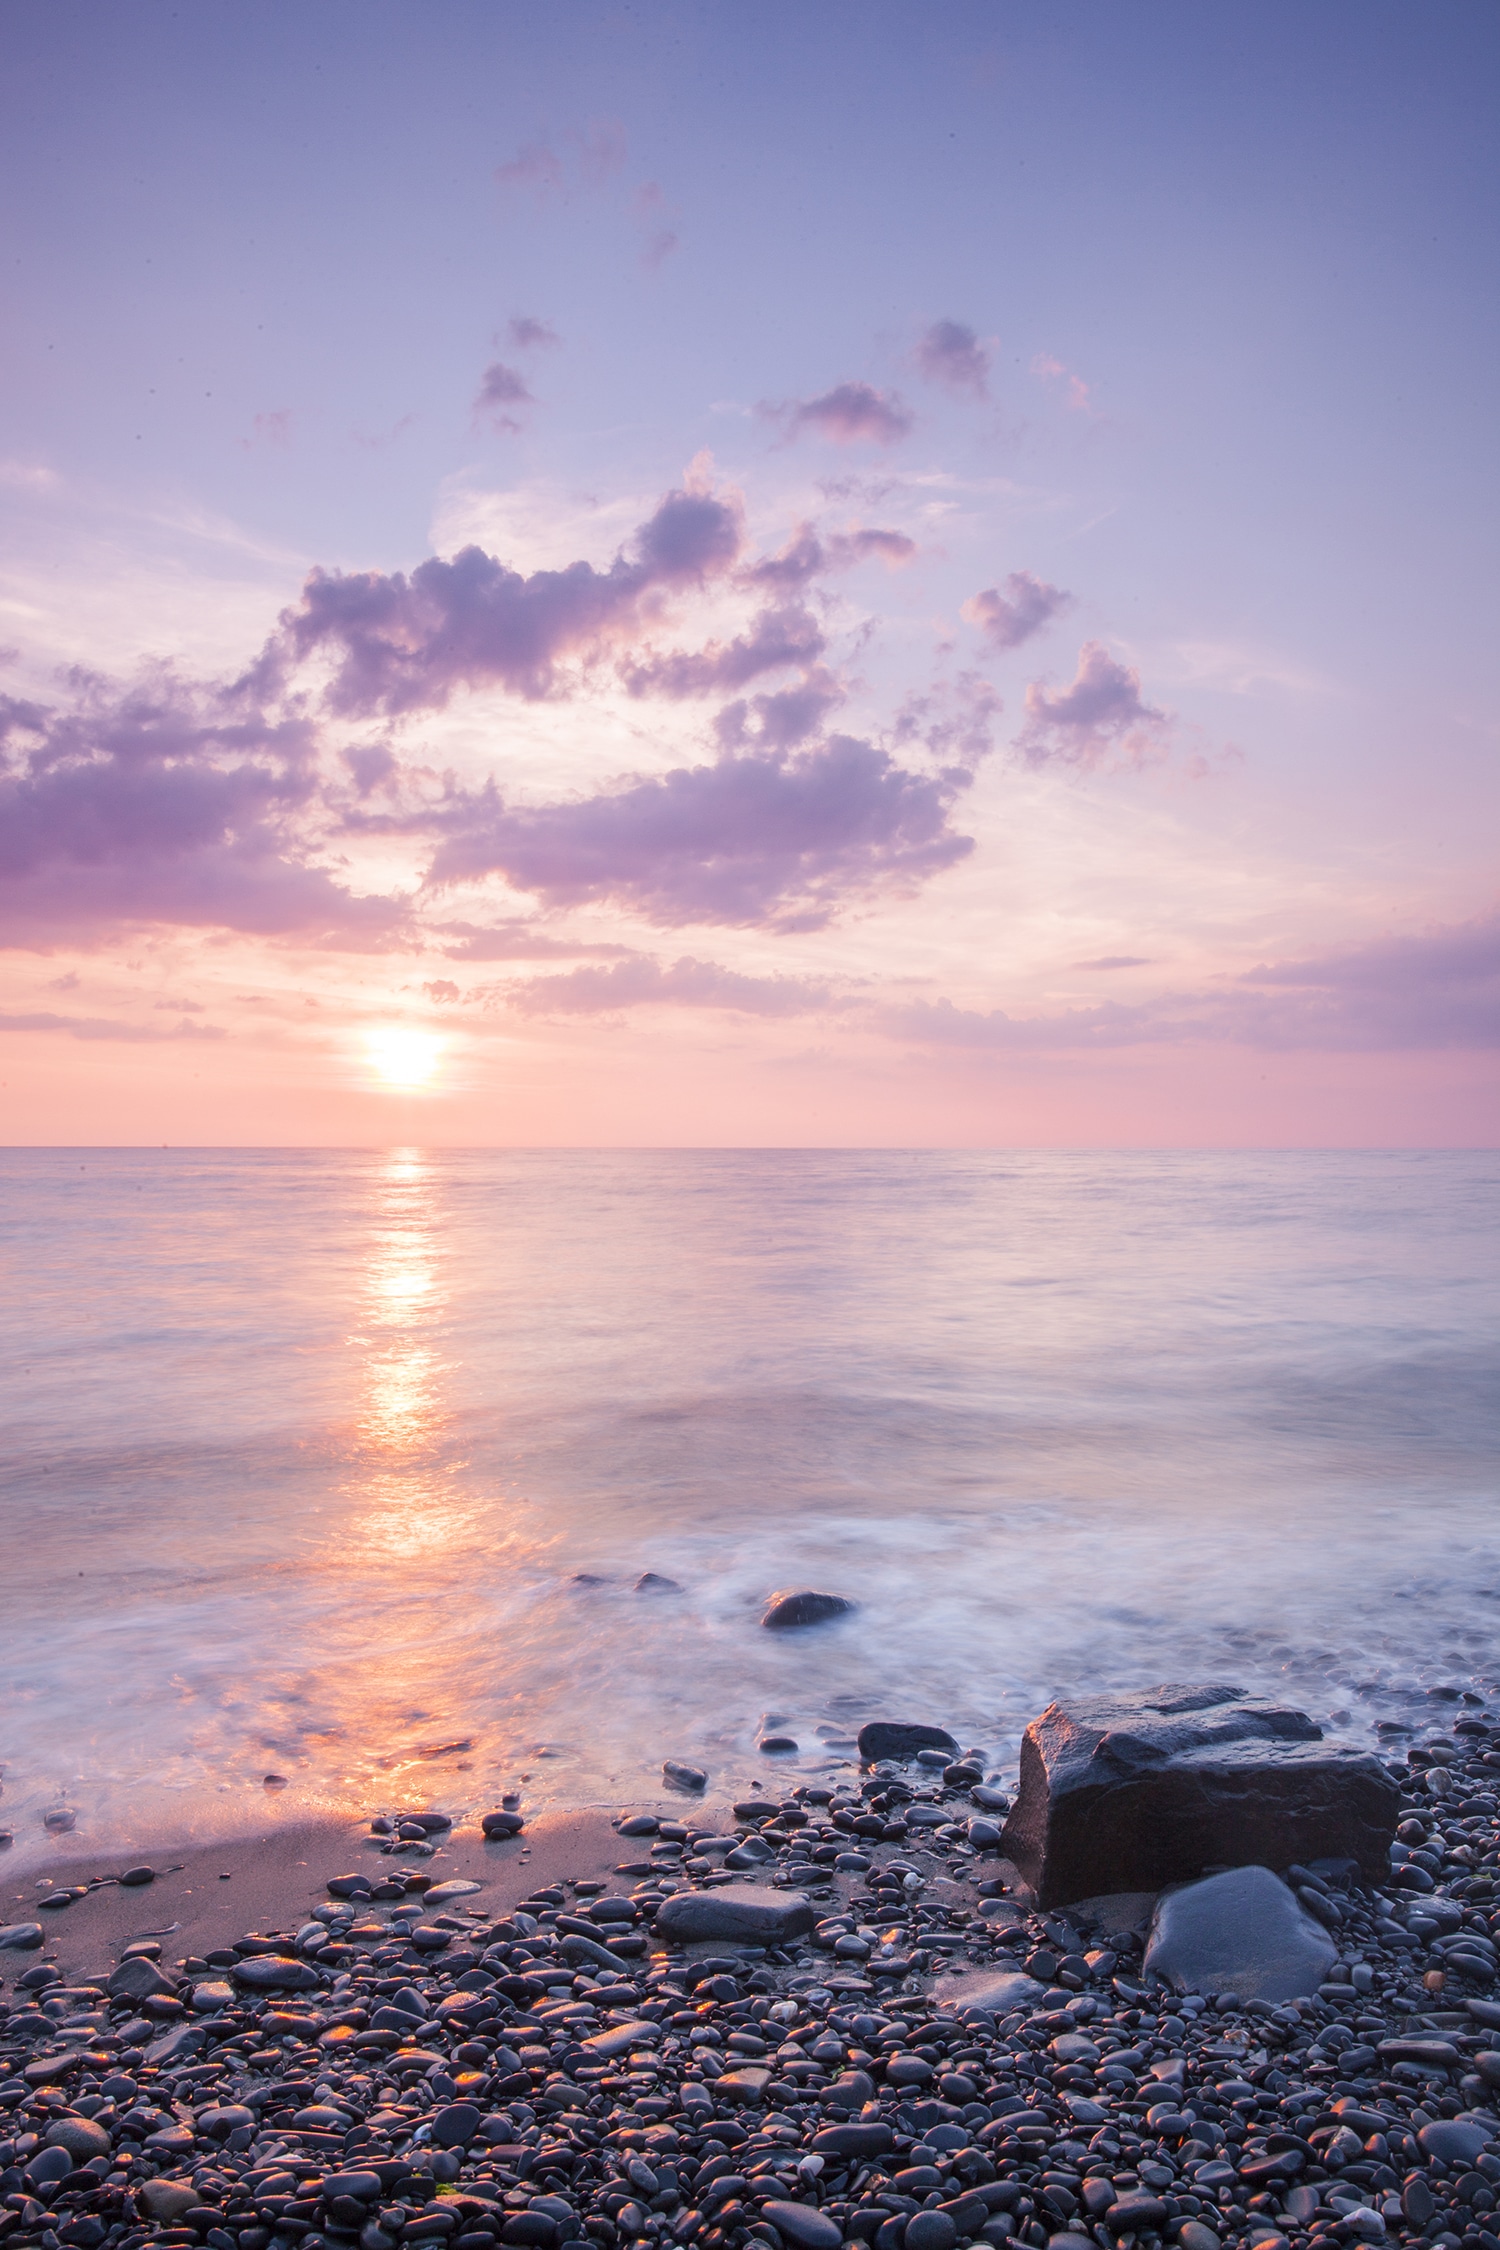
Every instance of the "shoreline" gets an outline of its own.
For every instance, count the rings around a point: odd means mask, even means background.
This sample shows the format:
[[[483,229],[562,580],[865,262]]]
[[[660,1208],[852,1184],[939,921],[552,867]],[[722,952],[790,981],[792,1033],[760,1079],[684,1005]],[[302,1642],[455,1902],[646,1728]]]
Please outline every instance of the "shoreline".
[[[1170,1989],[1142,1958],[1152,1894],[1103,1897],[1043,1912],[975,1814],[972,1768],[876,1764],[855,1793],[808,1786],[733,1808],[672,1794],[664,1811],[545,1813],[503,1843],[455,1829],[387,1857],[369,1830],[330,1820],[189,1847],[148,1886],[102,1888],[36,1918],[40,1944],[0,1954],[0,2237],[10,2250],[323,2250],[921,2250],[1322,2250],[1394,2239],[1449,2250],[1500,2250],[1500,2015],[1490,1908],[1500,1867],[1500,1723],[1404,1765],[1403,1821],[1440,1862],[1427,1891],[1331,1873],[1322,1891],[1334,1929],[1321,1985],[1289,2003]],[[89,1857],[75,1850],[53,1866],[76,1879]]]

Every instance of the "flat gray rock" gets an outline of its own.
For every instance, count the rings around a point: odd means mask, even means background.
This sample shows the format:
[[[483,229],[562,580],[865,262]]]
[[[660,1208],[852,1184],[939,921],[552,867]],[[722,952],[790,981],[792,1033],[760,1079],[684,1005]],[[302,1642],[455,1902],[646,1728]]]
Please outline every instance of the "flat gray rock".
[[[1020,2008],[1034,2005],[1043,1996],[1044,1986],[1024,1972],[1014,1971],[937,1980],[932,1995],[943,2011],[953,2014],[985,2013],[1000,2017]]]
[[[817,1916],[806,1897],[796,1892],[771,1892],[748,1885],[728,1884],[707,1891],[678,1893],[666,1899],[657,1911],[652,1929],[659,1935],[684,1942],[706,1939],[737,1939],[751,1943],[776,1942],[803,1934],[814,1926]]]
[[[1375,1754],[1325,1741],[1306,1713],[1249,1698],[1238,1687],[1173,1686],[1070,1703],[1055,1703],[1027,1728],[1022,1744],[1018,1798],[1003,1830],[1002,1847],[1046,1909],[1108,1892],[1152,1890],[1197,1879],[1211,1866],[1283,1866],[1329,1858],[1354,1860],[1372,1883],[1389,1880],[1389,1847],[1398,1814],[1399,1786]]]
[[[1168,1892],[1158,1902],[1143,1966],[1182,1992],[1233,1992],[1238,1998],[1279,2002],[1315,1993],[1338,1954],[1326,1930],[1303,1909],[1292,1890],[1266,1868],[1247,1865]]]
[[[34,1950],[43,1944],[43,1928],[38,1922],[26,1922],[10,1925],[0,1926],[0,1950]]]

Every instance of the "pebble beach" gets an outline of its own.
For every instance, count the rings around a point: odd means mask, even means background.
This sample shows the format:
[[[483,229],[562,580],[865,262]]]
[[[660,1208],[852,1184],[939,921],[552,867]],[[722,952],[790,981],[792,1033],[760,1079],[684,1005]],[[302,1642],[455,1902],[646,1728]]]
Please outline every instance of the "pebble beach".
[[[1005,1797],[980,1764],[941,1750],[725,1805],[687,1787],[618,1811],[529,1817],[523,1802],[458,1825],[429,1804],[392,1808],[358,1831],[332,1823],[105,1869],[74,1855],[10,1901],[0,1941],[0,2240],[11,2250],[395,2250],[411,2245],[804,2250],[956,2250],[960,2244],[1274,2250],[1386,2239],[1498,2250],[1500,2027],[1494,1936],[1500,1725],[1469,1695],[1386,1756],[1403,1789],[1389,1884],[1375,1890],[1337,1870],[1292,1869],[1288,1880],[1338,1952],[1318,1990],[1287,2004],[1170,1988],[1143,1967],[1153,1899],[1129,1893],[1043,1914],[997,1846]]]

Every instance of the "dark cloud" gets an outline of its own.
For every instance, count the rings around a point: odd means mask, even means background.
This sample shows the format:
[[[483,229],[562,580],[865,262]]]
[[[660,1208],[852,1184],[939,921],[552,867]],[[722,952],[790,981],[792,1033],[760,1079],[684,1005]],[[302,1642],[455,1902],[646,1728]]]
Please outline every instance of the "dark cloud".
[[[260,712],[163,676],[121,692],[91,678],[74,678],[75,705],[63,711],[0,700],[0,943],[38,944],[92,940],[123,927],[159,922],[365,947],[391,942],[404,919],[404,908],[386,899],[356,898],[308,855],[297,824],[317,802],[316,736],[302,720],[269,721]]]
[[[508,321],[508,332],[513,347],[519,350],[526,350],[559,346],[561,340],[554,328],[548,323],[530,315],[515,315]]]
[[[814,665],[825,649],[825,638],[815,619],[804,609],[789,607],[762,612],[747,635],[699,650],[630,661],[621,667],[621,676],[632,697],[652,695],[680,699],[733,690],[770,671]]]
[[[738,751],[751,747],[785,750],[801,744],[819,731],[828,715],[844,700],[843,691],[827,672],[818,669],[796,688],[735,701],[721,709],[714,721],[714,733],[723,750]]]
[[[845,381],[817,398],[761,407],[762,414],[785,425],[789,440],[809,430],[835,443],[867,442],[889,445],[908,435],[915,417],[895,393],[882,392],[861,381]]]
[[[609,900],[666,927],[694,922],[810,929],[824,926],[846,900],[879,890],[908,890],[966,856],[974,846],[949,823],[953,802],[970,777],[965,773],[924,774],[907,770],[869,742],[839,735],[801,752],[722,757],[715,763],[642,779],[577,802],[510,809],[493,788],[452,802],[428,880],[438,887],[496,874],[555,908]]]
[[[634,549],[603,572],[584,562],[522,576],[474,545],[447,561],[435,557],[407,574],[312,572],[298,607],[284,612],[278,634],[245,686],[267,693],[280,683],[288,665],[326,651],[338,664],[327,694],[332,709],[344,715],[398,714],[443,706],[458,689],[498,685],[533,700],[555,692],[560,659],[597,650],[607,639],[639,625],[642,602],[654,594],[694,586],[730,569],[739,554],[741,531],[738,509],[702,490],[670,492],[636,535]]]
[[[476,422],[487,424],[493,430],[515,434],[524,427],[515,410],[534,403],[532,395],[524,379],[518,371],[497,360],[484,371],[473,409]]]
[[[363,798],[375,790],[396,779],[399,771],[397,760],[388,745],[378,745],[347,747],[341,755],[353,778],[358,794]]]
[[[918,364],[924,376],[949,388],[981,399],[986,396],[990,357],[972,328],[950,319],[936,321],[924,334],[917,346]]]
[[[667,966],[641,956],[609,968],[581,968],[565,975],[538,978],[512,988],[507,996],[510,1007],[532,1016],[613,1014],[643,1006],[674,1006],[709,1009],[765,1017],[784,1017],[825,1010],[836,1004],[827,985],[800,977],[746,975],[686,956]]]
[[[1170,715],[1143,702],[1139,673],[1112,658],[1100,642],[1087,642],[1080,651],[1075,679],[1069,687],[1053,694],[1042,682],[1032,682],[1026,692],[1027,722],[1016,745],[1032,763],[1053,761],[1091,768],[1113,751],[1137,763],[1164,750]]]
[[[1009,574],[1002,587],[983,590],[962,604],[962,615],[983,630],[991,646],[999,650],[1016,649],[1072,604],[1072,596],[1024,571]]]
[[[899,531],[877,528],[820,536],[811,525],[802,524],[781,552],[746,567],[740,574],[744,582],[792,590],[805,585],[817,577],[875,557],[895,569],[911,561],[917,553],[916,542]]]

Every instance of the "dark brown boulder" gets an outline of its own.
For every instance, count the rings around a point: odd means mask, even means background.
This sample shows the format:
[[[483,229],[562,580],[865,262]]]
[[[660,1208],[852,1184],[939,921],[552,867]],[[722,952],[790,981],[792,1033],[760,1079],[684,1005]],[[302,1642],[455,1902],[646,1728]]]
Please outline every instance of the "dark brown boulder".
[[[1218,1868],[1257,1864],[1281,1871],[1297,1861],[1352,1858],[1371,1882],[1387,1880],[1400,1788],[1374,1754],[1323,1741],[1320,1728],[1304,1713],[1251,1698],[1237,1687],[1168,1686],[1050,1707],[1026,1729],[1021,1751],[1019,1791],[1000,1843],[1045,1908],[1108,1893],[1157,1890]]]

